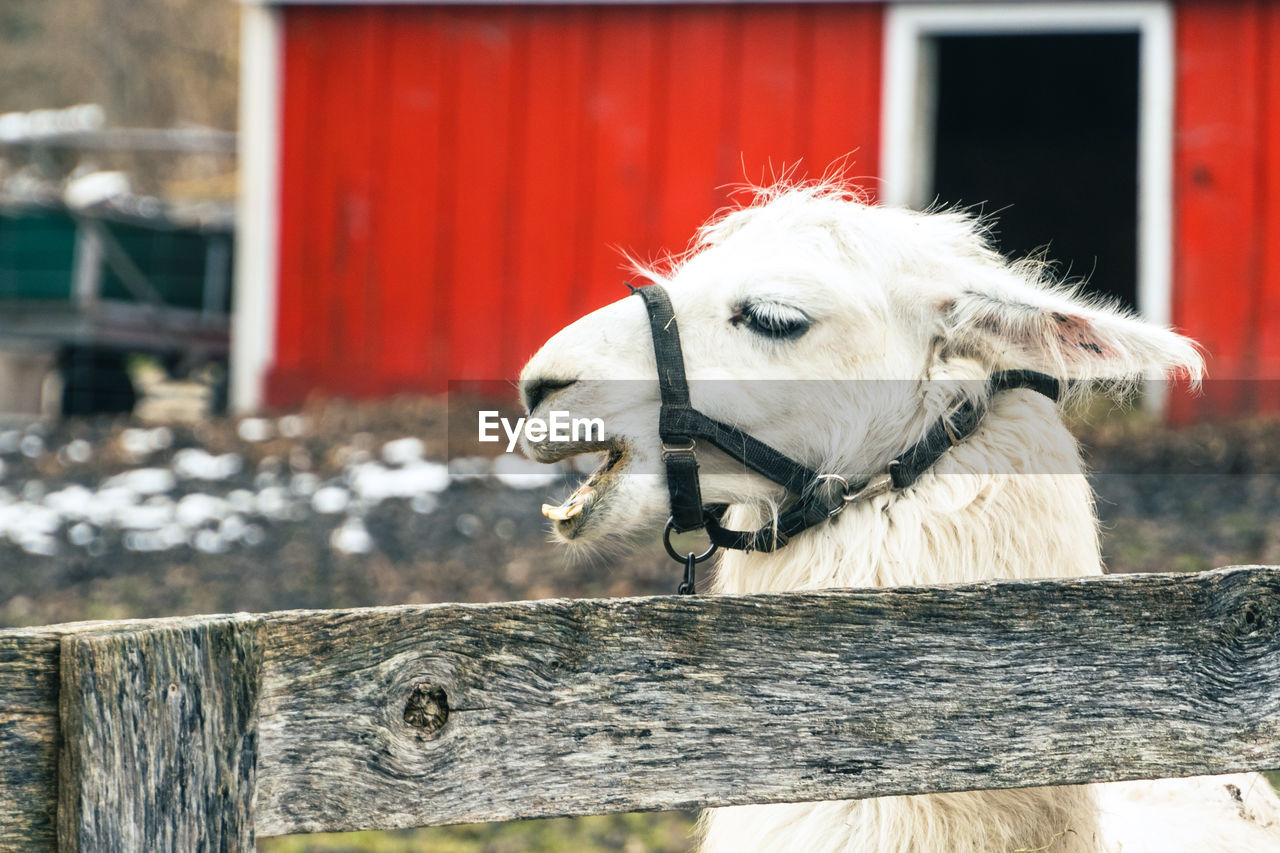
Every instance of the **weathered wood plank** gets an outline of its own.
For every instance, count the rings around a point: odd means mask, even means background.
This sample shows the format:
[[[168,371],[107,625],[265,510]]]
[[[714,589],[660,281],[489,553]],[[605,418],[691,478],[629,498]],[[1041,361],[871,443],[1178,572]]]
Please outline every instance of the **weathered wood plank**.
[[[59,849],[73,851],[252,851],[254,834],[252,805],[257,742],[256,707],[261,657],[254,618],[231,616],[160,622],[153,626],[71,633],[61,639],[59,705],[62,737],[58,816]]]
[[[756,802],[794,801],[1228,772],[1280,762],[1280,571],[1238,569],[1195,575],[1131,576],[1068,581],[735,597],[670,598],[402,608],[274,615],[261,626],[264,652],[256,820],[260,835]]]
[[[56,844],[58,714],[57,709],[59,632],[47,629],[27,629],[0,632],[0,850],[53,849]]]

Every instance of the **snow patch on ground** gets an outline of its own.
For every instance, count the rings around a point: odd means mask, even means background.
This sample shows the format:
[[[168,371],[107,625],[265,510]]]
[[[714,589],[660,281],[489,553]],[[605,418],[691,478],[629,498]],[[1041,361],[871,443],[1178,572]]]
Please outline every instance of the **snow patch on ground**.
[[[243,461],[239,455],[232,453],[213,455],[204,450],[196,448],[186,448],[174,454],[172,463],[175,473],[185,479],[196,479],[210,481],[224,480],[240,472],[243,467]]]
[[[247,442],[256,443],[270,439],[274,435],[275,429],[271,421],[264,418],[246,418],[238,423],[237,432],[241,439]]]
[[[185,547],[212,555],[263,543],[269,526],[319,516],[334,519],[329,544],[337,553],[357,555],[376,551],[377,543],[363,520],[370,510],[386,501],[403,500],[415,514],[431,514],[439,508],[441,495],[454,481],[489,482],[506,488],[539,489],[555,486],[571,470],[561,465],[541,465],[515,455],[455,458],[446,463],[429,460],[424,440],[412,435],[378,444],[369,433],[357,433],[327,458],[330,466],[336,462],[341,469],[324,477],[312,470],[321,463],[300,445],[279,456],[266,456],[248,473],[242,454],[186,446],[173,452],[174,435],[170,427],[128,428],[98,446],[77,437],[55,451],[46,447],[45,432],[38,425],[0,431],[0,456],[21,454],[36,461],[53,452],[64,467],[112,457],[136,465],[95,482],[79,482],[48,491],[44,481],[33,477],[0,490],[0,537],[32,554],[53,556],[67,549],[95,555],[105,553],[107,536],[118,536],[127,550],[149,552]],[[278,419],[244,418],[235,427],[240,439],[250,444],[306,435],[313,426],[305,415],[287,415]],[[480,519],[465,516],[455,521],[464,536],[481,535]],[[4,478],[5,462],[0,458],[0,479]]]
[[[121,473],[107,479],[103,484],[103,488],[108,489],[117,488],[126,489],[139,494],[150,495],[165,493],[174,489],[177,482],[174,472],[163,468],[154,467],[137,469]]]

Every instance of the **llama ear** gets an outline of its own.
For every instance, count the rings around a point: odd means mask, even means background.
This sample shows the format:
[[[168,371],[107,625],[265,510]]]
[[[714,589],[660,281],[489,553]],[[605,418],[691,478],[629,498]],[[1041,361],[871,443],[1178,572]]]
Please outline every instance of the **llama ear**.
[[[1010,281],[1001,282],[998,288],[968,289],[943,305],[945,339],[951,348],[977,357],[995,369],[1031,369],[1064,379],[1128,381],[1144,377],[1155,378],[1173,375],[1198,383],[1203,371],[1203,361],[1196,344],[1188,338],[1146,322],[1127,311],[1083,300],[1069,290],[1038,287],[1016,279],[1010,270]]]

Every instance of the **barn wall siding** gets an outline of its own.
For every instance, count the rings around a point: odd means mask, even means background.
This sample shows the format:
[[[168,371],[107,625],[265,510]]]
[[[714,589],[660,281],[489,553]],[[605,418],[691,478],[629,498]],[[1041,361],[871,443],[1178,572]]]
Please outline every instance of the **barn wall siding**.
[[[1175,420],[1280,410],[1280,381],[1280,368],[1280,163],[1280,19],[1280,5],[1262,0],[1247,2],[1185,2],[1177,6],[1177,78],[1175,160],[1175,247],[1174,324],[1206,347],[1211,381],[1203,398],[1174,400]]]
[[[684,246],[696,226],[725,201],[725,186],[768,179],[796,162],[811,176],[849,154],[851,175],[879,173],[881,5],[797,5],[588,6],[584,7],[294,6],[285,8],[278,351],[266,396],[273,405],[295,404],[315,389],[354,397],[444,389],[450,380],[512,377],[541,341],[575,316],[622,296],[621,248],[644,260]]]
[[[450,380],[510,377],[546,336],[583,312],[618,298],[624,274],[620,248],[642,259],[682,248],[695,227],[725,201],[725,186],[767,178],[799,160],[810,175],[848,154],[854,176],[878,173],[882,7],[878,4],[687,5],[683,6],[291,6],[284,9],[279,301],[275,363],[265,395],[271,404],[293,405],[315,390],[358,397],[444,389]],[[1230,381],[1280,378],[1280,116],[1280,3],[1182,0],[1176,4],[1174,323],[1207,347],[1212,380],[1204,398],[1174,398],[1175,419],[1280,409],[1280,382]]]

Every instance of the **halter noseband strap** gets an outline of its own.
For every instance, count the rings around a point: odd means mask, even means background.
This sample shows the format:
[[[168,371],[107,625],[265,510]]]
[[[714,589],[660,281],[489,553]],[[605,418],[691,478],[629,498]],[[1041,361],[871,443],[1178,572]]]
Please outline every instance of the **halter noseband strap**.
[[[891,461],[885,472],[853,486],[837,475],[819,474],[736,427],[712,419],[692,407],[677,324],[669,296],[663,287],[655,284],[632,289],[645,303],[654,345],[661,402],[659,426],[671,511],[663,541],[672,557],[686,565],[686,580],[680,591],[692,591],[692,565],[707,558],[719,547],[748,551],[773,551],[787,544],[794,536],[838,514],[848,504],[910,486],[953,445],[974,432],[982,419],[982,409],[967,399],[933,425],[924,438]],[[703,505],[695,453],[697,440],[703,440],[799,497],[774,523],[751,532],[728,529],[720,524],[728,505]],[[1025,387],[1057,401],[1060,392],[1058,380],[1032,371],[1002,371],[989,377],[990,393]],[[671,533],[681,533],[705,528],[712,546],[701,555],[679,553],[670,542]],[[841,484],[841,493],[832,500],[823,498],[821,486],[825,480]]]

